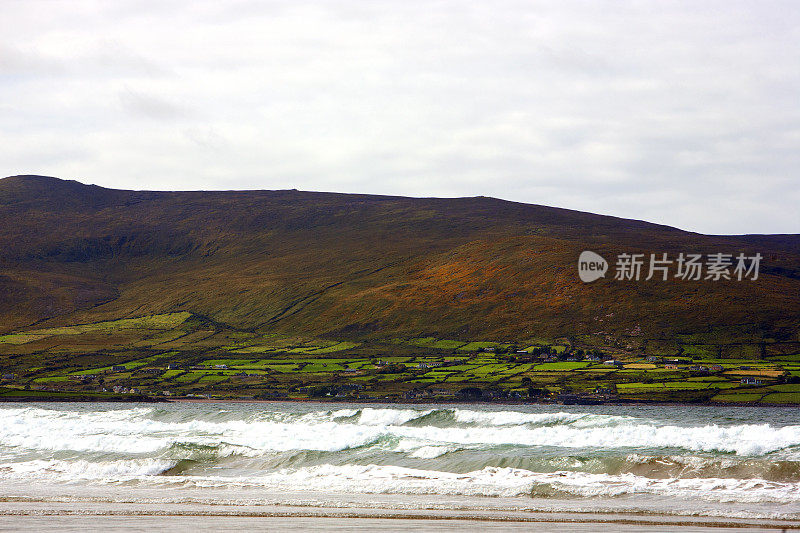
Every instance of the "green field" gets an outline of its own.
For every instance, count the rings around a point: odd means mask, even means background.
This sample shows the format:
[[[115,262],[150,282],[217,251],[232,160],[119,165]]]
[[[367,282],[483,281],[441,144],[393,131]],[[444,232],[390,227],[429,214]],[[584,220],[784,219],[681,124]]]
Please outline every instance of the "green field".
[[[359,342],[336,339],[321,339],[267,332],[237,331],[211,324],[184,311],[19,332],[0,337],[4,385],[12,394],[111,394],[111,390],[136,390],[155,397],[168,391],[172,396],[201,395],[216,398],[306,398],[315,387],[338,391],[336,397],[399,400],[408,394],[455,399],[467,388],[491,391],[492,397],[527,400],[529,392],[536,401],[558,401],[560,393],[605,394],[604,401],[702,401],[783,404],[800,403],[800,364],[792,357],[773,357],[768,360],[742,357],[743,347],[735,358],[716,357],[717,352],[734,353],[722,347],[706,349],[708,338],[680,339],[683,350],[678,369],[665,367],[665,361],[647,362],[645,353],[603,352],[595,348],[575,349],[562,341],[522,341],[515,344],[481,340],[456,341],[428,336]],[[625,367],[611,366],[581,358],[590,353],[621,360]],[[722,365],[722,372],[690,370],[691,365]],[[664,343],[652,345],[653,350],[668,351],[673,348]],[[747,376],[761,381],[754,385],[740,383]],[[529,353],[517,351],[516,346],[536,347]],[[112,371],[115,366],[124,367],[124,371]]]

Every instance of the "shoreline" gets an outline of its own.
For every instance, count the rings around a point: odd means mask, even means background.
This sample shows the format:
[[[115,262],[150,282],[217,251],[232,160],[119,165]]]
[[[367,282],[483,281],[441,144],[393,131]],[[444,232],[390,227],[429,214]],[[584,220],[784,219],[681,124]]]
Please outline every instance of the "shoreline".
[[[477,401],[448,399],[412,400],[362,399],[322,399],[318,398],[298,399],[277,399],[213,398],[155,397],[139,395],[134,397],[112,397],[99,399],[86,396],[77,396],[73,398],[54,397],[50,396],[34,397],[15,396],[11,397],[0,397],[0,403],[145,403],[257,403],[270,404],[293,403],[336,404],[371,404],[394,405],[446,405],[450,404],[465,405],[518,405],[584,406],[656,406],[678,406],[685,407],[696,406],[719,407],[755,407],[778,408],[799,408],[800,403],[716,402],[670,402],[635,400],[612,401],[597,403],[572,403],[524,401]]]
[[[651,518],[631,518],[620,512],[616,517],[607,517],[608,513],[572,513],[568,516],[510,516],[466,515],[399,513],[387,513],[340,511],[321,512],[305,511],[249,511],[235,512],[213,511],[181,511],[177,512],[124,510],[89,512],[81,510],[68,511],[60,510],[37,510],[28,512],[0,512],[0,516],[5,522],[10,518],[22,519],[61,518],[95,519],[102,518],[133,518],[138,520],[146,517],[160,519],[193,518],[240,519],[246,521],[262,519],[314,520],[327,525],[333,520],[341,522],[375,521],[379,524],[418,522],[427,523],[463,524],[478,527],[493,525],[505,527],[516,525],[522,528],[529,528],[534,524],[546,524],[566,526],[577,525],[587,526],[608,525],[641,527],[651,532],[655,528],[669,528],[664,531],[685,527],[709,529],[716,532],[722,529],[800,531],[800,523],[788,521],[784,524],[774,520],[767,524],[761,519],[736,521],[726,518],[712,520],[707,517],[685,517],[673,518],[666,515],[658,515]],[[535,513],[556,515],[567,513]]]
[[[691,531],[800,530],[800,520],[788,517],[774,518],[713,515],[676,514],[668,511],[639,511],[626,508],[581,510],[567,506],[545,509],[484,505],[470,505],[453,507],[388,505],[383,501],[336,499],[333,493],[314,494],[321,500],[301,503],[288,501],[282,498],[266,503],[240,502],[156,501],[151,498],[143,500],[128,498],[124,501],[111,501],[73,494],[74,499],[26,497],[10,497],[0,512],[0,524],[31,527],[44,522],[117,524],[127,520],[132,529],[140,530],[143,521],[156,520],[161,527],[165,521],[186,526],[186,531],[197,531],[197,518],[217,523],[211,530],[225,530],[227,524],[236,523],[238,528],[270,525],[279,530],[313,531],[348,530],[364,531],[368,530],[417,531],[421,530],[452,531],[529,531],[532,526],[538,531],[595,531],[603,525],[614,525],[617,531],[674,531],[689,527]]]

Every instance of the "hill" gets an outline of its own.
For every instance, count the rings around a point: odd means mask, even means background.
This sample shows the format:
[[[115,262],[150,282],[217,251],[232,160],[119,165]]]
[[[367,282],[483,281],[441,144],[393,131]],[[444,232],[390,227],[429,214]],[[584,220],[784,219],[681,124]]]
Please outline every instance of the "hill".
[[[483,197],[447,199],[379,196],[294,191],[227,191],[159,192],[114,190],[41,176],[16,176],[0,179],[0,333],[187,311],[200,320],[234,330],[352,341],[424,338],[525,343],[539,339],[566,339],[575,346],[606,346],[646,353],[677,353],[687,344],[706,346],[724,358],[739,354],[800,353],[800,235],[708,236],[644,222]],[[674,258],[680,253],[763,255],[758,280],[685,281],[680,279],[627,281],[613,280],[613,259],[621,253],[666,254]],[[577,277],[576,260],[583,249],[596,251],[611,262],[611,276],[584,285]]]

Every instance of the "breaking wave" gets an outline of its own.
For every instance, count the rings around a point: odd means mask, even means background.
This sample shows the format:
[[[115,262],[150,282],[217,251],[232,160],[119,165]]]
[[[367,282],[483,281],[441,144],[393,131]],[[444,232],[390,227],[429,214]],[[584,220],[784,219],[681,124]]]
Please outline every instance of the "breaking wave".
[[[320,405],[216,406],[206,404],[149,407],[11,406],[0,407],[0,480],[47,480],[55,482],[114,483],[221,487],[248,486],[291,490],[552,498],[604,498],[640,494],[715,501],[800,503],[800,426],[790,421],[764,423],[758,415],[738,413],[707,417],[682,413],[664,417],[641,410],[561,410],[537,406],[518,410],[465,407],[402,408],[350,406],[332,409]]]

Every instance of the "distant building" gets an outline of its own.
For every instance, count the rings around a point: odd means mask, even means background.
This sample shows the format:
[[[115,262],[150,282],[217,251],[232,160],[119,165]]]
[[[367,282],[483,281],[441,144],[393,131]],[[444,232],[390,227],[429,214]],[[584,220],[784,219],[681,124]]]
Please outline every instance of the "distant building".
[[[223,370],[228,369],[228,365],[224,364],[215,364],[214,367],[214,369],[218,369]]]
[[[670,370],[678,370],[679,368],[677,364],[673,363],[668,363],[664,365],[664,368]]]
[[[126,372],[128,368],[123,365],[113,365],[112,368],[112,372]]]
[[[724,368],[723,366],[718,364],[715,364],[711,366],[711,370],[714,372],[719,372],[724,370]]]
[[[615,395],[617,391],[615,387],[614,386],[602,387],[604,386],[599,386],[594,389],[594,394],[609,395]]]
[[[754,377],[744,377],[740,379],[741,384],[750,385],[759,385],[763,384],[763,381]]]
[[[167,369],[169,370],[173,370],[181,368],[179,367],[181,366],[177,363],[172,362],[167,364]]]

